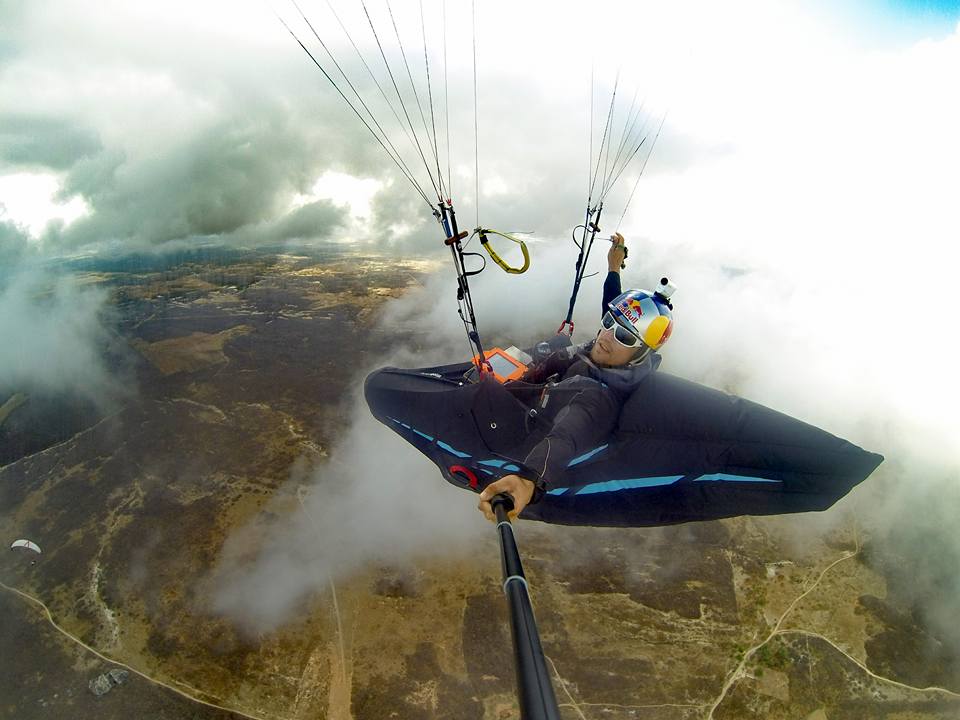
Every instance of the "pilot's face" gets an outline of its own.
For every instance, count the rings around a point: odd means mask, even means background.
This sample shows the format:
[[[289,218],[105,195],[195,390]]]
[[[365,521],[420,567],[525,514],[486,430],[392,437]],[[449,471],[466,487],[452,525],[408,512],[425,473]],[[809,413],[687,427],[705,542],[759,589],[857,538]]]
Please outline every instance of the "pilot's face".
[[[601,328],[596,340],[590,352],[590,359],[599,366],[616,367],[625,365],[633,359],[640,347],[627,347],[620,343],[614,336],[614,329]]]

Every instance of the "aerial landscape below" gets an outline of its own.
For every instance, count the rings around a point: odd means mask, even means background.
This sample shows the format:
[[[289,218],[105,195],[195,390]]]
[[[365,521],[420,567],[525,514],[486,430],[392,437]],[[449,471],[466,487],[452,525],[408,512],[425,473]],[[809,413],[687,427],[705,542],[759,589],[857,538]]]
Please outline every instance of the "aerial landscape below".
[[[0,561],[0,655],[11,658],[0,681],[0,716],[12,718],[473,718],[487,720],[518,718],[508,627],[494,537],[433,562],[373,563],[328,583],[324,578],[284,625],[254,636],[212,605],[212,573],[233,530],[272,523],[300,509],[296,468],[334,462],[344,416],[366,371],[390,348],[419,342],[377,325],[377,308],[421,284],[434,268],[429,262],[380,257],[331,246],[322,250],[218,251],[74,266],[76,278],[109,291],[118,331],[110,362],[132,391],[108,404],[51,397],[4,386],[0,414],[0,530],[8,542],[29,538],[42,552],[14,547]],[[960,712],[960,656],[895,590],[911,570],[875,550],[870,527],[850,501],[820,515],[722,520],[648,529],[566,528],[527,522],[519,526],[538,623],[564,718],[693,720],[703,718],[899,719],[955,718]],[[470,496],[444,486],[449,503],[471,502]]]

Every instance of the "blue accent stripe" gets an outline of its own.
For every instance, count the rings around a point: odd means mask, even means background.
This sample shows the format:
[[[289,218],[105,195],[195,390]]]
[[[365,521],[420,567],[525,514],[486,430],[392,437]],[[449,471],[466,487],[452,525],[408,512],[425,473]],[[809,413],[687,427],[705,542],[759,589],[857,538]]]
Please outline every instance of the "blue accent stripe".
[[[641,488],[655,487],[671,485],[681,480],[686,475],[673,475],[606,481],[588,484],[578,488],[563,487],[550,490],[546,494],[557,496],[564,494],[573,489],[575,495],[585,495],[620,491]],[[771,479],[722,473],[713,473],[700,476],[694,480],[698,482],[749,482],[779,483],[783,481]]]
[[[446,451],[460,458],[470,458],[471,455],[458,450],[443,441],[436,440],[437,446]],[[414,428],[413,427],[394,418],[390,418],[390,420],[410,430],[420,436],[431,442],[435,442],[435,438]]]
[[[745,482],[781,483],[782,481],[773,479],[745,476],[723,473],[714,473],[697,477],[695,482],[710,481]]]
[[[646,487],[663,486],[673,484],[685,476],[682,475],[674,475],[670,476],[664,476],[618,480],[614,480],[589,484],[577,489],[576,495],[581,495],[610,492]]]
[[[516,472],[520,471],[520,467],[515,464],[510,463],[506,460],[498,459],[491,459],[478,461],[478,465],[484,465],[497,468],[501,468],[509,472]]]
[[[392,422],[396,423],[401,426],[432,442],[434,439],[433,437],[414,428],[408,424],[394,418],[389,418]],[[469,457],[467,454],[460,457]]]
[[[442,441],[437,441],[437,445],[441,448],[454,455],[460,458],[467,458],[472,457],[468,454],[455,449],[448,444]]]
[[[589,459],[601,452],[608,447],[608,444],[604,444],[580,456],[575,458],[568,463],[568,467],[572,467]]]

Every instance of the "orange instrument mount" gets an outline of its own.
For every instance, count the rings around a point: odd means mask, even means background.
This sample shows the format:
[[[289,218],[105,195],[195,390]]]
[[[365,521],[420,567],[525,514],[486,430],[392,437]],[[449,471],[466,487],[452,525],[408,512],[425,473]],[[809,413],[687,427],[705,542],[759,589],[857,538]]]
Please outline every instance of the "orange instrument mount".
[[[501,348],[494,348],[484,351],[484,357],[486,368],[483,372],[491,372],[498,382],[503,383],[519,379],[526,372],[528,365],[533,359],[526,353],[513,346],[505,349]],[[475,356],[472,360],[474,366],[469,373],[473,375],[480,364],[479,356]]]

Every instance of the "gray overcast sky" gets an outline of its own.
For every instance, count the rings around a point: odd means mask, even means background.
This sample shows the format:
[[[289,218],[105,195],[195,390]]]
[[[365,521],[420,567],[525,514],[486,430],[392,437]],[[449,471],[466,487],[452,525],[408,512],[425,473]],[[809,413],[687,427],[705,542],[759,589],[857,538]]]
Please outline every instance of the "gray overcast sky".
[[[783,213],[852,218],[851,204],[899,190],[879,175],[943,187],[940,162],[957,151],[949,136],[957,108],[947,81],[956,52],[956,16],[925,23],[897,8],[833,16],[816,3],[637,3],[601,3],[588,15],[557,3],[479,2],[477,17],[482,222],[555,234],[573,225],[585,200],[591,66],[597,78],[596,135],[602,125],[602,107],[619,68],[622,99],[638,89],[654,116],[668,108],[671,114],[655,160],[628,225],[648,234],[668,229],[676,238],[703,243],[705,235],[721,235],[717,242],[755,244],[752,227],[778,225]],[[0,193],[8,222],[25,225],[53,251],[116,243],[131,246],[203,237],[284,237],[277,220],[316,199],[315,183],[329,169],[374,181],[354,191],[337,179],[321,187],[339,203],[352,196],[358,206],[379,190],[372,221],[349,228],[351,237],[403,241],[424,219],[415,194],[271,13],[271,4],[305,40],[310,35],[288,2],[125,3],[63,1],[0,4]],[[474,216],[474,150],[470,3],[427,0],[425,7],[435,81],[441,80],[443,41],[440,20],[446,7],[454,196]],[[303,6],[402,148],[407,142],[347,45],[325,0],[311,0]],[[336,0],[334,7],[386,84],[359,2]],[[418,3],[395,2],[397,20],[415,71],[423,72]],[[383,3],[369,3],[392,61],[399,59]],[[331,225],[342,219],[336,209],[321,205],[313,211]],[[45,221],[58,215],[74,221],[60,228]],[[414,154],[403,150],[412,167],[421,167]],[[329,67],[316,42],[308,43]]]

